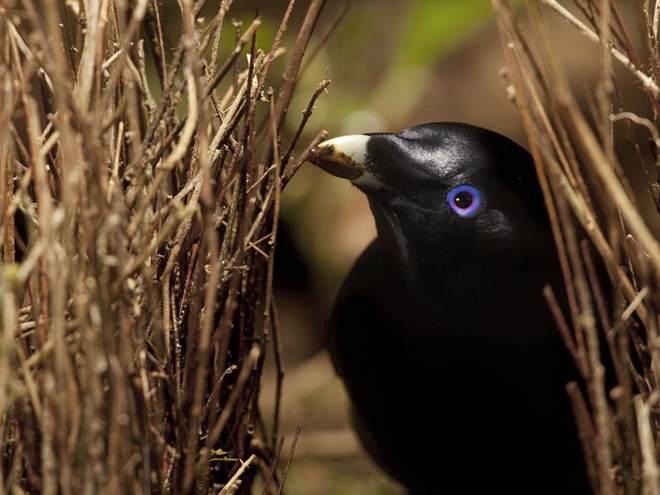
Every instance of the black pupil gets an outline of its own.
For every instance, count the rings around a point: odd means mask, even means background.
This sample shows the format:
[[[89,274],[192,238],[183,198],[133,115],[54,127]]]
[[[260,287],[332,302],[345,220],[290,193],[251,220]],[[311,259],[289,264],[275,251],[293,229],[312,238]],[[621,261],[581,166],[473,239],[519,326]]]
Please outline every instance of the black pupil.
[[[458,208],[463,209],[469,208],[473,202],[473,197],[471,193],[466,191],[462,191],[457,194],[454,199],[454,203]]]

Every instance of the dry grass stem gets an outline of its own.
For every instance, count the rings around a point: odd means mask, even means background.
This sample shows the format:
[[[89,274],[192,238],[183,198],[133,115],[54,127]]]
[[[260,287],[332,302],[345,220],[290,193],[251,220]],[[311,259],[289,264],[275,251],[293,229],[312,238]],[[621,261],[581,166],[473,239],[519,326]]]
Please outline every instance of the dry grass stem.
[[[189,0],[164,5],[150,0],[52,3],[29,0],[11,0],[0,7],[0,187],[3,199],[0,226],[0,446],[0,491],[7,493],[155,494],[160,493],[250,493],[256,479],[269,475],[256,466],[271,466],[269,494],[281,491],[277,448],[277,410],[273,424],[257,407],[265,356],[278,344],[278,321],[273,295],[273,264],[282,189],[319,138],[306,142],[304,130],[314,103],[330,81],[323,79],[298,123],[286,119],[300,68],[324,1],[311,1],[301,25],[290,27],[295,2],[288,3],[271,45],[261,45],[262,19],[255,15],[245,26],[231,18],[233,1],[224,0],[215,6]],[[279,381],[284,375],[281,356],[277,357]],[[282,76],[275,67],[281,58],[285,68]],[[284,35],[299,30],[297,41]]]

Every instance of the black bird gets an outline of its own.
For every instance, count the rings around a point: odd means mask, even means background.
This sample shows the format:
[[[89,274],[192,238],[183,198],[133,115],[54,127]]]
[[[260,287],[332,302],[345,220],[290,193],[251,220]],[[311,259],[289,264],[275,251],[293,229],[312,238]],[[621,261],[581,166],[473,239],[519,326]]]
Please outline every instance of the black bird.
[[[531,157],[520,145],[495,132],[462,123],[430,123],[409,128],[397,134],[383,133],[337,137],[321,144],[310,160],[334,176],[348,179],[368,197],[378,236],[358,259],[340,289],[329,322],[329,352],[351,398],[355,427],[366,449],[385,471],[415,494],[573,494],[590,493],[580,446],[564,384],[578,376],[541,292],[546,283],[560,294],[563,283],[545,206]]]

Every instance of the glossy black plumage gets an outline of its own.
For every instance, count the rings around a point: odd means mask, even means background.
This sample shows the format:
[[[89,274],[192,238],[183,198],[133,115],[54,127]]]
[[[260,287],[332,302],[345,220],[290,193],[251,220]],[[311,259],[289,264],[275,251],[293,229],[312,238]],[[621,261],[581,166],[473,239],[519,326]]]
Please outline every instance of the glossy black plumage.
[[[367,195],[379,236],[358,259],[339,291],[330,321],[329,347],[334,364],[351,397],[357,430],[368,451],[386,471],[416,494],[461,494],[484,493],[533,494],[568,494],[589,493],[577,436],[564,385],[577,376],[541,293],[546,282],[561,293],[563,286],[546,212],[530,155],[516,143],[491,131],[460,123],[434,123],[414,127],[399,133],[344,137],[322,143],[312,161],[334,175],[348,179]]]

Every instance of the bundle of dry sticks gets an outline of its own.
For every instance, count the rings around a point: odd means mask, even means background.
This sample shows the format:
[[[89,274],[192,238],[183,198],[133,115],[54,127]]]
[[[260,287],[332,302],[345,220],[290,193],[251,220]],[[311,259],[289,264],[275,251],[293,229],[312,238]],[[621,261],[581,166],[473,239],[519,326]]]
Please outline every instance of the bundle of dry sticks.
[[[278,460],[283,439],[277,438],[277,413],[264,422],[256,405],[265,351],[277,348],[277,326],[272,294],[273,260],[281,192],[312,146],[325,136],[299,141],[315,100],[329,83],[324,79],[307,97],[309,105],[297,124],[288,124],[287,140],[281,136],[299,72],[323,3],[315,0],[300,8],[303,20],[293,31],[286,51],[281,47],[295,3],[282,4],[281,22],[269,47],[256,42],[261,23],[255,6],[247,23],[232,22],[231,0],[207,6],[205,1],[157,2],[40,2],[17,0],[0,5],[0,195],[2,199],[0,293],[0,490],[4,493],[249,493],[256,477],[268,492],[279,489],[287,459]],[[270,75],[278,61],[285,72]]]
[[[660,345],[658,330],[660,303],[660,246],[657,239],[660,202],[657,159],[660,142],[656,125],[660,108],[660,53],[658,42],[660,19],[660,2],[593,0],[525,2],[523,12],[513,11],[508,1],[492,0],[507,61],[505,76],[509,93],[520,114],[542,180],[571,301],[570,315],[555,314],[558,326],[583,378],[582,384],[568,384],[595,494],[660,494],[658,399],[659,395]],[[560,16],[597,49],[593,62],[600,74],[594,86],[572,87],[557,49],[561,43],[548,28],[548,16]],[[601,263],[608,270],[607,282],[596,276],[595,264]],[[632,101],[642,102],[642,112],[630,109]],[[640,188],[630,177],[646,177]],[[615,372],[608,379],[604,370],[608,367]],[[548,291],[548,301],[553,305],[553,295]],[[644,196],[652,200],[645,203],[638,199]]]

